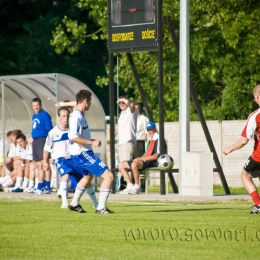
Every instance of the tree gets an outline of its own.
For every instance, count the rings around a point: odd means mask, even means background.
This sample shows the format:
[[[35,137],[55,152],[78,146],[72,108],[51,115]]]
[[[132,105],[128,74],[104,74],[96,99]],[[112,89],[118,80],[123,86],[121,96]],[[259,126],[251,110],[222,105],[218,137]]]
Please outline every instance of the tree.
[[[244,119],[255,108],[252,102],[252,89],[259,81],[259,29],[259,19],[260,3],[256,0],[232,0],[227,2],[222,0],[204,0],[200,1],[190,0],[190,46],[191,68],[191,80],[194,84],[205,118],[209,120]],[[164,49],[165,121],[178,121],[178,97],[179,61],[167,28],[164,24]],[[140,52],[132,54],[143,86],[146,92],[148,102],[154,113],[154,118],[158,121],[158,97],[157,52]],[[93,41],[98,37],[103,40],[107,39],[107,2],[103,0],[96,1],[92,0],[79,0],[76,5],[82,10],[87,10],[90,18],[100,29],[98,34],[91,34]],[[134,101],[138,99],[139,95],[125,54],[120,55],[119,76],[119,81],[125,93],[132,93]],[[177,36],[179,28],[179,1],[163,0],[163,15],[171,17]],[[54,40],[62,34],[70,40],[75,52],[81,48],[79,42],[82,37],[77,37],[75,33],[72,37],[65,32],[57,29],[54,35]],[[76,22],[70,24],[63,22],[68,31],[81,30],[83,25]],[[107,88],[108,78],[99,76],[96,83]],[[191,120],[198,120],[192,101],[190,105]],[[88,37],[85,32],[84,37]],[[57,46],[61,46],[63,41]]]

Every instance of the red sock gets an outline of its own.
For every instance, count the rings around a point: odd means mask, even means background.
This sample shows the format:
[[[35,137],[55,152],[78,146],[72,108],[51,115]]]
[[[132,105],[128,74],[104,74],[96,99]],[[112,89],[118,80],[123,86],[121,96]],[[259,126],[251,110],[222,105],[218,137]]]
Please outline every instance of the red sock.
[[[258,192],[259,191],[255,191],[250,194],[250,195],[252,198],[255,204],[256,205],[260,205],[260,198]]]

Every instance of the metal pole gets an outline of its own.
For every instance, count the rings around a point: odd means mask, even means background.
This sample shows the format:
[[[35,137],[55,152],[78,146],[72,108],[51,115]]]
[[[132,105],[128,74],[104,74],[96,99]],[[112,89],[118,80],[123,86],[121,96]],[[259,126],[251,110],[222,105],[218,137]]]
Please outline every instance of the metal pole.
[[[158,0],[158,5],[157,9],[158,15],[157,14],[158,20],[158,24],[157,22],[158,28],[157,27],[158,37],[158,90],[159,96],[158,100],[159,106],[159,123],[160,145],[160,153],[163,154],[166,152],[165,144],[164,129],[164,101],[163,97],[164,97],[163,75],[163,30],[162,9],[162,0]],[[165,185],[165,173],[164,171],[160,171],[160,192],[161,196],[166,194]]]
[[[3,172],[4,177],[5,175],[5,89],[4,80],[2,80],[2,85],[1,83],[2,87],[2,144],[3,160],[3,167],[2,165]]]
[[[182,154],[185,152],[190,151],[190,113],[189,109],[190,91],[190,65],[189,48],[190,50],[189,41],[189,0],[181,0],[180,3],[180,54],[179,59],[180,63],[179,65],[180,69],[179,74],[179,103],[180,101],[179,108],[179,190],[180,196],[182,193],[182,177],[183,159]]]
[[[111,53],[109,53],[109,93],[110,113],[110,167],[112,171],[115,167],[115,123],[114,119],[115,111],[114,106],[115,108],[114,91],[114,71],[113,69],[114,65],[113,58],[113,54]],[[115,180],[112,186],[112,194],[114,194],[116,193],[116,189],[115,184],[116,186]],[[115,174],[114,170],[113,173]]]
[[[225,190],[226,194],[230,194],[230,192],[224,173],[221,165],[213,142],[211,137],[204,117],[198,100],[194,85],[190,81],[190,92],[199,118],[206,138],[209,146],[210,150],[213,154],[214,161],[217,168],[213,171],[218,171],[223,186]],[[170,34],[176,49],[177,54],[179,55],[179,48],[178,41],[176,35],[174,31],[173,25],[169,17],[165,17],[165,18],[167,22]]]
[[[54,102],[58,103],[58,92],[59,94],[58,87],[59,79],[58,78],[58,74],[56,74],[55,83],[56,95],[55,99],[56,97],[56,101]],[[58,117],[57,113],[58,107],[56,107],[56,124],[58,124]]]
[[[143,88],[139,77],[133,60],[132,55],[131,53],[126,53],[131,69],[136,82],[139,94],[143,103],[144,107],[146,111],[146,113],[150,121],[153,121],[153,117],[152,112],[148,104],[146,97],[145,92]]]

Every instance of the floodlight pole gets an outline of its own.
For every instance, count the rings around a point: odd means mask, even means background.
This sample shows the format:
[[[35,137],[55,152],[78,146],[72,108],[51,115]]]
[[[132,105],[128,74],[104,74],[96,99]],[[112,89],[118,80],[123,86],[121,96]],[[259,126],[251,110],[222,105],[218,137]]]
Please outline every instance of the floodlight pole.
[[[114,60],[113,53],[109,53],[109,93],[110,113],[110,169],[112,170],[115,168],[115,124],[114,119],[115,111],[114,106],[115,108],[114,91],[114,69],[113,71],[114,64]],[[115,180],[111,187],[112,189],[112,194],[114,194],[116,193],[116,189],[115,184],[116,186]],[[114,181],[115,179],[115,172],[113,171],[114,177]]]

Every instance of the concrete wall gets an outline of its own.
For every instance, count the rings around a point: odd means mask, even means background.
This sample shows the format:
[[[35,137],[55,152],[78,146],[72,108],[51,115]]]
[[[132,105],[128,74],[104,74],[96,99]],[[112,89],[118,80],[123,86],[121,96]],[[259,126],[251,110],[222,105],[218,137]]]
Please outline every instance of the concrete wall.
[[[247,159],[252,153],[254,143],[251,139],[248,144],[242,148],[226,156],[221,153],[225,146],[229,146],[235,142],[241,137],[241,133],[247,120],[242,120],[240,121],[224,121],[220,122],[216,121],[207,121],[207,125],[221,164],[227,181],[228,185],[232,187],[239,187],[243,186],[240,178],[241,170]],[[165,139],[167,140],[168,148],[168,153],[174,158],[174,167],[178,169],[179,159],[179,122],[170,122],[165,124],[164,128],[165,130]],[[190,151],[210,151],[202,128],[200,122],[190,122]],[[218,173],[213,173],[213,180],[214,184],[221,184],[221,182]],[[256,184],[259,185],[259,179],[254,179]],[[178,180],[178,174],[175,174],[174,176],[177,182]],[[108,162],[109,162],[110,155],[108,145]],[[107,137],[109,138],[109,125],[108,127]],[[215,168],[214,161],[213,163]]]

